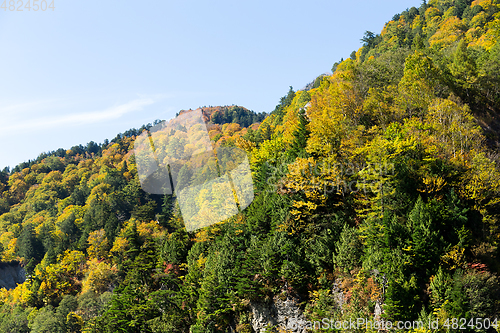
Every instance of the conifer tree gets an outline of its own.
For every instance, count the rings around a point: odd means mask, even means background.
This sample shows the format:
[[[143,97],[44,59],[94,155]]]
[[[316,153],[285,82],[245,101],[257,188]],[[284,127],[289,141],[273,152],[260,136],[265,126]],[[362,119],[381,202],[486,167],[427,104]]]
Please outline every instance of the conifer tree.
[[[293,132],[294,139],[291,146],[289,152],[292,157],[296,157],[300,156],[305,153],[305,149],[307,145],[307,140],[311,133],[307,127],[309,122],[306,114],[303,108],[298,112],[299,119],[298,128]]]

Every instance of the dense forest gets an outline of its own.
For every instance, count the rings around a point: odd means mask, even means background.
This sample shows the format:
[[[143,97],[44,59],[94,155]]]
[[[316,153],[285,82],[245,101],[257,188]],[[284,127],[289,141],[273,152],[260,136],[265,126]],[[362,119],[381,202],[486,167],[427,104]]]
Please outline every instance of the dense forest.
[[[499,249],[500,227],[500,0],[431,0],[394,16],[379,34],[367,31],[361,40],[364,45],[347,59],[334,63],[331,75],[321,75],[303,90],[294,91],[292,87],[270,114],[258,114],[239,106],[201,107],[213,147],[236,147],[248,153],[254,184],[254,199],[250,206],[223,222],[187,232],[175,193],[164,195],[146,193],[140,186],[133,141],[160,121],[127,131],[112,140],[53,151],[0,173],[0,253],[2,262],[20,262],[26,272],[26,281],[13,289],[0,289],[0,332],[255,332],[259,308],[284,301],[297,309],[309,332],[344,331],[372,332],[377,330],[366,326],[347,329],[314,325],[328,318],[339,322],[371,317],[389,321],[439,322],[439,327],[414,328],[414,332],[477,331],[500,332],[500,328],[492,326],[500,313]],[[285,332],[286,328],[270,321],[265,330]],[[189,185],[197,182],[194,174],[183,179]]]

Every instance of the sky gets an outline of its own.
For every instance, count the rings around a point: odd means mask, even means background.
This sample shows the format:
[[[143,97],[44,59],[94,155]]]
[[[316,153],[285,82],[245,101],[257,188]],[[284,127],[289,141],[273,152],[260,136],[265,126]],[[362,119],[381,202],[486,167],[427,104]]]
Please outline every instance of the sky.
[[[29,0],[20,0],[15,6],[0,8],[0,141],[0,169],[33,159],[42,153],[93,141],[99,143],[131,128],[138,128],[157,119],[169,120],[180,110],[212,105],[240,105],[257,112],[271,112],[292,85],[295,90],[301,89],[319,75],[330,72],[333,64],[362,46],[361,39],[367,30],[378,33],[394,15],[421,3],[417,0],[370,1],[366,0],[338,1],[313,0],[309,1],[254,0],[250,1],[218,0],[207,1],[195,0],[106,1],[88,0],[30,0],[30,10],[25,6]],[[43,6],[35,11],[35,4]]]

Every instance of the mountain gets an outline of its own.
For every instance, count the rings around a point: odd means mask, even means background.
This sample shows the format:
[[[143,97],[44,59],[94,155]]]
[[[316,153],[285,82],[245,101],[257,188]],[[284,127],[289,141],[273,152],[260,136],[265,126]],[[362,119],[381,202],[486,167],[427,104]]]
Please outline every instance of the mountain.
[[[223,152],[228,148],[246,152],[253,181],[253,202],[222,222],[187,232],[179,195],[150,194],[141,189],[140,170],[141,156],[133,153],[134,141],[159,122],[128,131],[101,145],[94,143],[48,154],[0,175],[0,250],[4,262],[19,260],[27,273],[27,280],[13,289],[0,291],[0,332],[252,332],[266,329],[303,331],[354,331],[342,323],[356,322],[355,331],[373,330],[381,323],[412,324],[408,331],[423,332],[415,323],[438,333],[462,326],[466,331],[494,331],[500,311],[499,253],[500,227],[499,100],[500,62],[500,2],[496,0],[433,0],[395,15],[379,34],[367,31],[362,39],[363,46],[347,59],[334,63],[332,75],[321,75],[303,90],[295,91],[291,88],[269,115],[257,114],[239,106],[205,107],[198,109],[207,125],[210,144],[221,152],[215,161],[197,160],[180,170],[169,169],[170,175],[178,172],[176,180],[195,188],[204,174],[223,175],[222,165],[238,168]],[[197,127],[180,123],[189,110],[178,113],[179,125],[170,132],[178,141],[156,136],[154,140],[165,140],[170,157],[198,151],[207,145]],[[189,203],[206,213],[217,198],[217,192],[201,188]],[[237,193],[238,174],[232,174],[234,201],[245,207]],[[203,165],[194,171],[192,164]]]

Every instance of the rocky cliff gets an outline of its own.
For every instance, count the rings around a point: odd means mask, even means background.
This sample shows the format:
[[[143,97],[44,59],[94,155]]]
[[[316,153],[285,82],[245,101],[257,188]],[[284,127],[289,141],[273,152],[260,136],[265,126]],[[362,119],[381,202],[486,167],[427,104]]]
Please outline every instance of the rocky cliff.
[[[254,332],[261,333],[266,332],[266,329],[271,328],[285,329],[300,333],[305,333],[306,320],[296,301],[288,297],[281,297],[277,296],[269,303],[251,303],[250,306],[252,313],[252,320],[251,322]]]
[[[23,267],[17,262],[4,263],[0,262],[0,288],[13,289],[19,284],[23,283],[26,279],[25,275],[25,271]]]

